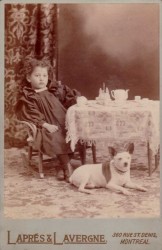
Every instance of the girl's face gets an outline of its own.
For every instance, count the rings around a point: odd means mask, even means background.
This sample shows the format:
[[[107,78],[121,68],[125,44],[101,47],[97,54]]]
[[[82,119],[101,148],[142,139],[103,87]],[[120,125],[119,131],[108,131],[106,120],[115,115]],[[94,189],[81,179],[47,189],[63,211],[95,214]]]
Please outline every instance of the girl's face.
[[[28,83],[29,82],[30,82],[33,89],[41,89],[47,86],[48,80],[48,69],[46,67],[36,66],[33,70],[31,74],[27,76]]]

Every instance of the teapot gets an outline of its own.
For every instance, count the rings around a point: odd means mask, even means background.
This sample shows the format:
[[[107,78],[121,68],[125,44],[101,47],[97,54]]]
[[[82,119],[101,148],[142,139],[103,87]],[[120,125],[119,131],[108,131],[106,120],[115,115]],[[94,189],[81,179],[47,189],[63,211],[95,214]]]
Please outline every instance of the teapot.
[[[126,90],[122,89],[115,89],[117,90],[112,90],[111,92],[111,96],[117,101],[124,101],[128,99],[128,93],[129,89]]]

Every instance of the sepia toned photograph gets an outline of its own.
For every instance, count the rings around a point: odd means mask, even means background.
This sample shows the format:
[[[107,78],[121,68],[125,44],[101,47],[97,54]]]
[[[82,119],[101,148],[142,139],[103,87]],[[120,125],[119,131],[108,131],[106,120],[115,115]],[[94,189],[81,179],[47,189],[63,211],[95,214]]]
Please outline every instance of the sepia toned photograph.
[[[5,106],[4,123],[4,200],[3,205],[4,217],[8,219],[64,219],[91,218],[95,219],[126,218],[160,218],[160,67],[160,3],[154,3],[47,3],[22,3],[4,3],[4,32],[5,36],[4,45],[5,60],[4,101]]]

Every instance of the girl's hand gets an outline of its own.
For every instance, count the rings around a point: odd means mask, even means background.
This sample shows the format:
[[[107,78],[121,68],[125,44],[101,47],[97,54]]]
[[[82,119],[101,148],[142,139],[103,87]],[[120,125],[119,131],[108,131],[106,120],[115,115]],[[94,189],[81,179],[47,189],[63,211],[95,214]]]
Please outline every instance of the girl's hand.
[[[58,130],[58,126],[46,123],[44,123],[42,127],[46,128],[48,131],[48,132],[53,133],[57,131]]]
[[[78,96],[76,100],[77,100],[77,104],[80,105],[88,103],[87,102],[87,98],[83,96]]]

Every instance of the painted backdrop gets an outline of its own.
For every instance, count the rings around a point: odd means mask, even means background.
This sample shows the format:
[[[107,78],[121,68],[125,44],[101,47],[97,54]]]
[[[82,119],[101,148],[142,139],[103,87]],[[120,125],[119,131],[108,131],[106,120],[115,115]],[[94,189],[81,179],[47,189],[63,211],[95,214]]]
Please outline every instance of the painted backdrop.
[[[114,4],[107,3],[103,4],[59,4],[59,21],[58,25],[59,35],[59,79],[82,92],[81,93],[90,99],[94,99],[98,95],[98,91],[104,81],[110,89],[121,88],[130,89],[129,94],[129,99],[133,99],[135,95],[139,95],[153,99],[159,99],[159,43],[160,3],[119,3]]]

